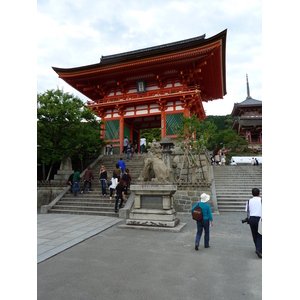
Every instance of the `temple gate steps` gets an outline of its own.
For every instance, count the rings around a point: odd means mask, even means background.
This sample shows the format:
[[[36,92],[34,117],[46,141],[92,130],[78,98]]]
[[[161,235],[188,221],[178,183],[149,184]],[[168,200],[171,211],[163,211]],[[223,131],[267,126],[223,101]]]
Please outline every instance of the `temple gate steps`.
[[[218,208],[219,212],[232,211],[245,211],[246,201],[252,198],[252,188],[259,188],[261,196],[262,194],[262,165],[257,166],[247,165],[239,165],[237,166],[214,166],[213,168],[215,183],[216,193]]]
[[[109,181],[111,178],[116,164],[121,157],[125,162],[126,166],[129,170],[132,180],[131,184],[134,184],[143,168],[145,155],[136,155],[131,159],[127,160],[126,156],[125,154],[117,155],[107,155],[102,157],[100,161],[93,166],[92,169],[94,176],[94,180],[92,183],[92,191],[88,194],[88,185],[87,185],[83,194],[80,193],[83,186],[83,177],[80,181],[80,190],[78,191],[76,196],[69,192],[64,195],[49,211],[49,213],[83,214],[92,215],[98,215],[112,217],[118,217],[119,213],[114,213],[115,202],[115,198],[112,196],[112,203],[110,203],[109,196],[109,189],[106,185],[106,197],[102,196],[102,192],[99,180],[99,174],[101,165],[104,165],[107,171]],[[126,199],[129,199],[130,191],[129,189]],[[123,206],[125,205],[126,201],[125,199]]]

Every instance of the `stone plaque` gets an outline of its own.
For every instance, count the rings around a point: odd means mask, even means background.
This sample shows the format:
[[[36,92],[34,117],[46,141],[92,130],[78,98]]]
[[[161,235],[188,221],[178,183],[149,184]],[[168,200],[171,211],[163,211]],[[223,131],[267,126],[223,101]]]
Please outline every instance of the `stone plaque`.
[[[162,209],[163,207],[163,205],[162,196],[156,196],[142,195],[141,198],[141,208],[146,209]]]

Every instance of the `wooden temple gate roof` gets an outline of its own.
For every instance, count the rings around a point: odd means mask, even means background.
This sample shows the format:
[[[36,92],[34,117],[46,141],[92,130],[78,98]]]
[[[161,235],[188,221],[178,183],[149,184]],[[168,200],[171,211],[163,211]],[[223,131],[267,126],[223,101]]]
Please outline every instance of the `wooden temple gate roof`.
[[[162,106],[170,99],[179,99],[185,105],[189,102],[190,109],[203,119],[204,112],[202,103],[216,99],[222,99],[226,93],[226,79],[225,56],[227,29],[214,36],[206,39],[205,35],[172,43],[106,56],[102,56],[100,62],[96,64],[66,69],[53,67],[54,71],[67,83],[90,99],[87,104],[93,109],[99,112],[104,109],[113,109],[133,105],[138,105],[148,103],[156,103]],[[143,93],[136,93],[136,85],[138,80],[145,80],[147,90]]]

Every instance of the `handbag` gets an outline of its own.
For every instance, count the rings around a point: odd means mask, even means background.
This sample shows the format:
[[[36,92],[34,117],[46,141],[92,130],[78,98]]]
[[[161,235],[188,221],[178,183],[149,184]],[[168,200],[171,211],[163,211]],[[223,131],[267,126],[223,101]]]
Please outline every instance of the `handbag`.
[[[193,210],[192,217],[193,219],[197,221],[202,221],[203,223],[203,214],[202,210],[199,206],[199,205],[198,203],[198,207],[197,207]]]
[[[262,234],[262,219],[261,217],[258,223],[258,232],[261,236]]]

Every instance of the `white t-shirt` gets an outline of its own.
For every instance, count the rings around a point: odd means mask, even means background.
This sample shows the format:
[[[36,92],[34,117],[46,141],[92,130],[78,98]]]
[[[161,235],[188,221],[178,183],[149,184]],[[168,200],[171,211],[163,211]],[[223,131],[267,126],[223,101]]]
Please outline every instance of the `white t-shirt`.
[[[112,184],[108,187],[111,189],[116,189],[116,187],[118,183],[118,179],[116,178],[111,178]]]
[[[146,145],[146,139],[145,138],[141,138],[140,141],[140,145]]]
[[[249,200],[249,210],[250,216],[253,216],[262,217],[262,201],[261,197],[254,197]],[[245,211],[247,211],[248,206],[248,202],[247,200]]]

